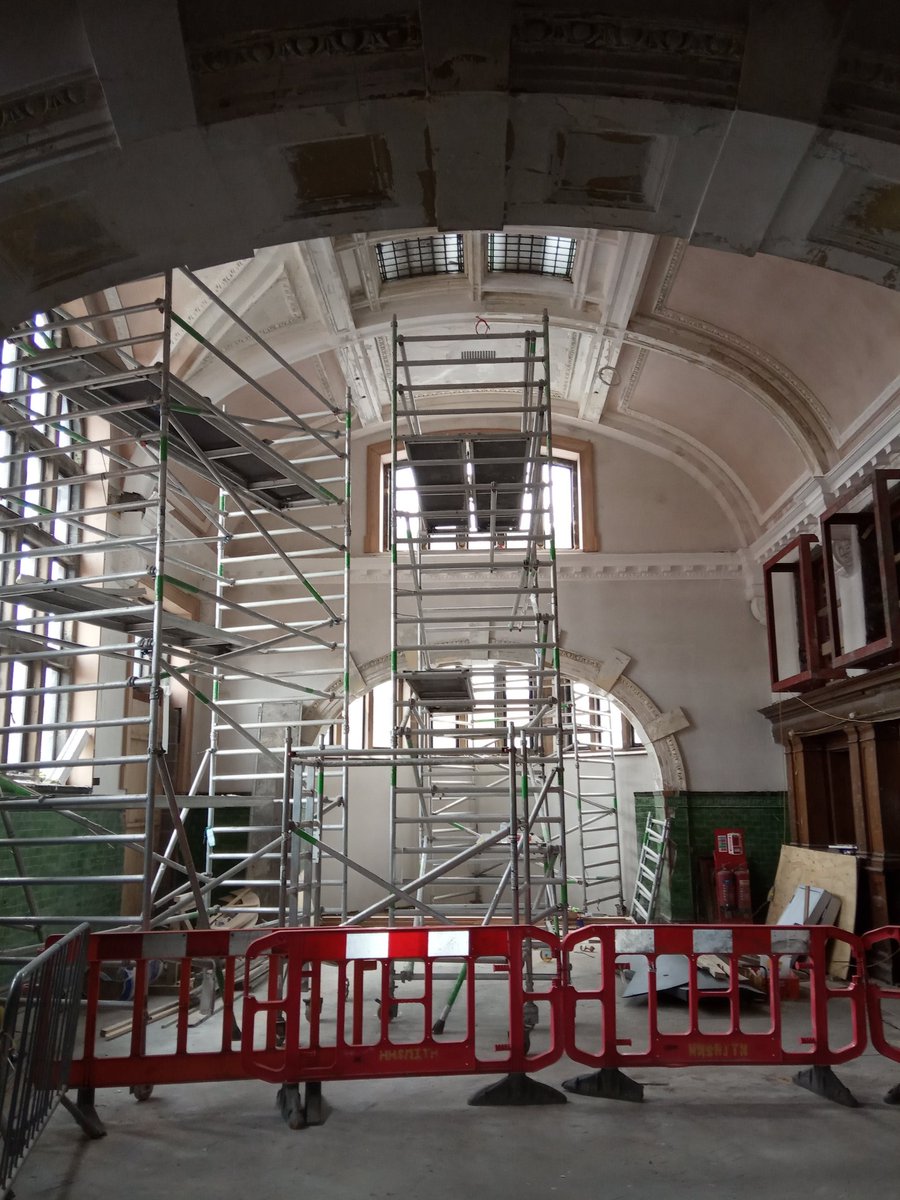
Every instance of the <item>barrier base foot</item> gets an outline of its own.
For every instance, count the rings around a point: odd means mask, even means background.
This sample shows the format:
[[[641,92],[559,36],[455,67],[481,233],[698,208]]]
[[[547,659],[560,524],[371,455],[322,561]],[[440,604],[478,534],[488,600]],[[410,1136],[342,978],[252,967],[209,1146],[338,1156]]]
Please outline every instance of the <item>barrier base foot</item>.
[[[566,1103],[566,1097],[554,1087],[535,1080],[524,1073],[514,1071],[498,1082],[482,1087],[468,1100],[468,1104],[474,1106],[528,1106]]]
[[[284,1084],[279,1088],[276,1098],[276,1104],[283,1118],[290,1128],[295,1130],[304,1129],[307,1125],[305,1109],[301,1099],[298,1084]]]
[[[813,1066],[797,1073],[793,1078],[794,1083],[824,1098],[847,1107],[859,1107],[859,1103],[848,1088],[837,1077],[831,1067],[825,1066]]]
[[[306,1082],[304,1090],[304,1106],[307,1125],[312,1126],[322,1125],[325,1121],[326,1107],[323,1095],[321,1082]]]
[[[635,1102],[643,1102],[644,1086],[631,1078],[618,1069],[612,1068],[602,1068],[596,1071],[563,1081],[562,1087],[567,1091],[576,1094],[599,1098]]]
[[[884,1097],[884,1103],[892,1105],[900,1105],[900,1084],[898,1084],[888,1091]]]
[[[326,1116],[326,1107],[320,1081],[305,1083],[302,1101],[299,1084],[284,1084],[279,1088],[276,1099],[276,1104],[283,1118],[291,1129],[298,1130],[323,1124]]]
[[[87,1136],[92,1139],[99,1139],[107,1135],[107,1130],[98,1115],[94,1104],[95,1092],[94,1088],[78,1088],[77,1093],[77,1098],[74,1103],[67,1094],[63,1094],[60,1098],[62,1104]]]

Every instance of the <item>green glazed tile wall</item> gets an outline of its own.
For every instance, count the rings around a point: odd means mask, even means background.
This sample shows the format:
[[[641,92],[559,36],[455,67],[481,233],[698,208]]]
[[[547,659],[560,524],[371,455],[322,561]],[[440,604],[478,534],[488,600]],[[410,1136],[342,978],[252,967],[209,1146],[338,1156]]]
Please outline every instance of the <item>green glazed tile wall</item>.
[[[763,906],[774,879],[781,847],[785,837],[786,797],[783,792],[683,792],[664,799],[661,793],[635,793],[635,820],[638,839],[642,836],[648,813],[661,817],[667,812],[672,819],[670,830],[670,871],[663,877],[656,916],[660,920],[687,921],[697,919],[699,892],[699,859],[713,855],[713,831],[718,828],[744,829],[750,873],[754,912]]]
[[[112,875],[122,873],[123,846],[88,843],[80,845],[48,845],[21,847],[19,851],[25,872],[32,876]],[[72,916],[113,915],[120,911],[121,887],[115,884],[53,884],[34,886],[33,890],[39,914]],[[13,836],[72,836],[82,828],[57,812],[18,812],[9,817]],[[0,916],[25,916],[29,912],[21,886],[10,884],[0,887]],[[9,951],[17,947],[36,943],[38,939],[32,929],[20,927],[0,927],[0,949]],[[110,810],[80,810],[82,815],[114,833],[122,832],[121,813]],[[0,872],[4,878],[15,878],[18,873],[11,849],[0,849]],[[66,931],[64,926],[46,926],[43,931],[45,935]],[[15,968],[7,968],[2,973],[4,982],[10,977]]]

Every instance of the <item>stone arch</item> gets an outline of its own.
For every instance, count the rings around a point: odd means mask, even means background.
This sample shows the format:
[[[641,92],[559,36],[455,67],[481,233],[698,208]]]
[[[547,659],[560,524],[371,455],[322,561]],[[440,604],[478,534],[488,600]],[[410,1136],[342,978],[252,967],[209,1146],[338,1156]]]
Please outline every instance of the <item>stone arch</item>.
[[[686,768],[676,734],[679,730],[689,727],[690,722],[680,708],[665,712],[624,672],[631,658],[620,650],[610,649],[602,660],[565,649],[560,649],[561,672],[572,680],[595,687],[609,695],[642,730],[653,748],[660,771],[663,791],[669,793],[685,791],[687,787]],[[356,698],[390,678],[390,653],[370,660],[353,673],[351,680],[351,698]],[[521,661],[521,655],[503,653],[503,643],[498,643],[497,652],[484,657],[502,661]],[[337,699],[322,704],[320,711],[323,721],[334,718],[338,710]],[[338,678],[329,690],[336,694],[341,686]]]

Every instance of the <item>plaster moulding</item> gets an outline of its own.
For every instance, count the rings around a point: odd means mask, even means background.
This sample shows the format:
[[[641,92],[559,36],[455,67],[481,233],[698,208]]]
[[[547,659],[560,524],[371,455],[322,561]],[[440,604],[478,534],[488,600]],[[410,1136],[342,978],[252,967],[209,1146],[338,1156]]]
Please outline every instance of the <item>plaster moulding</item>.
[[[672,581],[706,579],[741,579],[742,563],[739,554],[727,552],[690,553],[598,554],[572,556],[574,561],[566,561],[564,551],[557,556],[558,578],[563,583],[609,581],[662,580]],[[371,556],[355,562],[351,568],[351,582],[356,583],[388,583],[390,575],[390,567],[386,557]],[[483,582],[483,576],[475,571],[471,572],[434,572],[433,578],[440,581]],[[519,579],[518,569],[512,567],[495,571],[493,578],[499,583],[513,583]]]
[[[762,563],[789,541],[801,533],[812,533],[818,535],[820,516],[830,504],[852,488],[873,469],[900,466],[900,436],[896,429],[896,418],[889,414],[874,432],[827,475],[806,481],[796,492],[791,503],[781,515],[751,547],[751,554],[756,563]]]
[[[41,89],[3,98],[0,102],[0,179],[7,179],[37,168],[43,169],[71,159],[119,145],[100,81],[93,72],[86,72]]]
[[[684,316],[672,310],[662,309],[653,317],[635,316],[624,339],[633,345],[668,353],[725,378],[754,399],[775,419],[802,454],[811,470],[820,472],[834,462],[836,431],[828,413],[811,391],[780,362],[739,336],[700,320]]]

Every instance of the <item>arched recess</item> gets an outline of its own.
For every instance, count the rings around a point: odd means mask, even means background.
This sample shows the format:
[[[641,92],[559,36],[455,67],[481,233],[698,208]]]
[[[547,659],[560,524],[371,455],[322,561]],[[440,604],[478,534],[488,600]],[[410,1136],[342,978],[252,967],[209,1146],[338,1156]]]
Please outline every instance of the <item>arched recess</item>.
[[[685,791],[687,787],[686,767],[676,735],[678,730],[689,727],[689,721],[680,708],[664,713],[646,693],[626,675],[625,668],[630,660],[628,655],[618,650],[610,650],[604,660],[561,649],[561,673],[576,682],[583,683],[603,691],[619,705],[630,719],[643,730],[656,755],[660,771],[663,791],[667,794]],[[390,654],[385,654],[362,665],[351,677],[351,698],[356,698],[390,678]],[[339,703],[336,698],[333,702],[322,702],[318,710],[323,722],[334,720],[339,710]],[[481,657],[512,662],[525,661],[513,652],[504,653],[503,643],[498,643],[497,651]],[[338,677],[327,690],[336,695],[340,692],[341,682]],[[314,741],[314,727],[305,726],[304,740]]]

